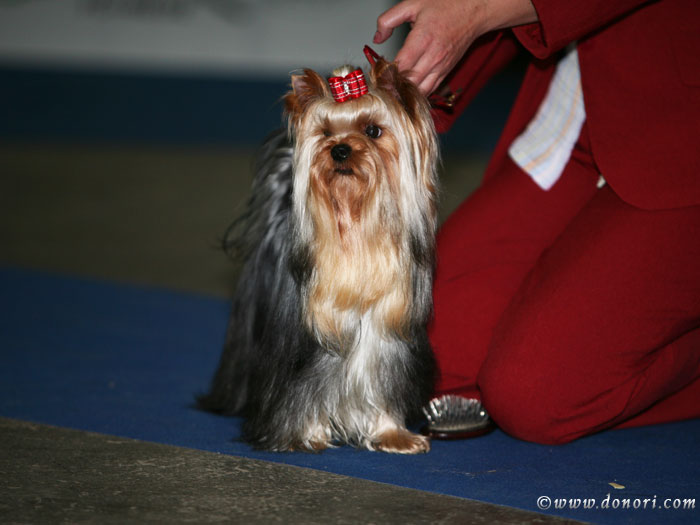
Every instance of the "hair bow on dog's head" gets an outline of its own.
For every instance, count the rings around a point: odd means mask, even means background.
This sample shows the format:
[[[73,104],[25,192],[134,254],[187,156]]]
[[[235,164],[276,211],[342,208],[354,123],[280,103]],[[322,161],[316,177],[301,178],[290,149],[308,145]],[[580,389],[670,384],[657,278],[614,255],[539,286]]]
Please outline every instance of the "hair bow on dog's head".
[[[334,76],[327,79],[330,87],[332,96],[336,102],[344,102],[348,100],[358,98],[368,93],[368,90],[362,70],[358,68],[344,76]],[[365,44],[363,51],[371,66],[374,66],[377,60],[381,57],[372,49]]]
[[[348,100],[357,98],[369,92],[365,81],[363,73],[359,68],[342,77],[335,76],[328,79],[332,95],[336,102],[344,102]]]

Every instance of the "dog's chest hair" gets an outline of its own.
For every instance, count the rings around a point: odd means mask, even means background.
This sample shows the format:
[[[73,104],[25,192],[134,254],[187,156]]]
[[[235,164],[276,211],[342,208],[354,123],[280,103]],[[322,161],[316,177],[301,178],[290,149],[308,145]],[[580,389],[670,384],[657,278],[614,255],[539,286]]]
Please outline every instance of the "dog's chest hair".
[[[356,342],[349,350],[345,357],[346,365],[346,376],[348,381],[360,385],[375,371],[378,365],[378,361],[387,357],[385,354],[393,347],[378,334],[374,326],[370,315],[366,314],[361,318],[357,328]]]
[[[387,406],[386,398],[387,386],[386,368],[392,368],[392,363],[400,359],[403,346],[397,340],[388,340],[377,331],[372,322],[370,315],[366,314],[360,320],[355,342],[337,361],[336,378],[340,384],[335,385],[338,396],[329,396],[335,401],[333,406],[327,408],[336,420],[335,424],[349,430],[364,432],[372,431],[367,428],[373,419],[368,412],[368,408],[377,415],[386,412]]]

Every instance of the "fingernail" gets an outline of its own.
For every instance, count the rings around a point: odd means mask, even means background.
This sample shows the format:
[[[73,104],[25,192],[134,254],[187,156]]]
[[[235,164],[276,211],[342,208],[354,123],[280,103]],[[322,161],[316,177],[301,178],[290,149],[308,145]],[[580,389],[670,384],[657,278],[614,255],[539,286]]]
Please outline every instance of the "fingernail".
[[[373,42],[375,43],[379,43],[381,36],[379,31],[378,31],[374,33]]]

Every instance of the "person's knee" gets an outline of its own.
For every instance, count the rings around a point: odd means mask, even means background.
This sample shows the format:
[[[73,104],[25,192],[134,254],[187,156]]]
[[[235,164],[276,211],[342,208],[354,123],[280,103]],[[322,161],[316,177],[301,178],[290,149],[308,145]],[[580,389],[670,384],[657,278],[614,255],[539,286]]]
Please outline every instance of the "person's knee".
[[[498,364],[487,360],[479,373],[478,382],[485,408],[500,428],[511,436],[524,440],[542,444],[562,444],[571,441],[580,435],[575,429],[576,425],[573,416],[574,411],[569,396],[562,395],[562,391],[566,389],[567,377],[554,373],[542,363],[537,363],[530,359],[525,362],[517,360],[501,360]]]

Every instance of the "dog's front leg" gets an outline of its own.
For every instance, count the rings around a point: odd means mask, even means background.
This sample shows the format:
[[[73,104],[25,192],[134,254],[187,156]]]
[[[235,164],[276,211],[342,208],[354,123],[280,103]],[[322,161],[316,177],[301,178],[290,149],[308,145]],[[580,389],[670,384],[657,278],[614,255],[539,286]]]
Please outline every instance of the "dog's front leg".
[[[398,423],[395,419],[386,414],[381,414],[377,426],[377,436],[372,445],[375,450],[391,453],[410,454],[427,453],[430,449],[430,439],[424,436],[410,432],[402,423]]]

